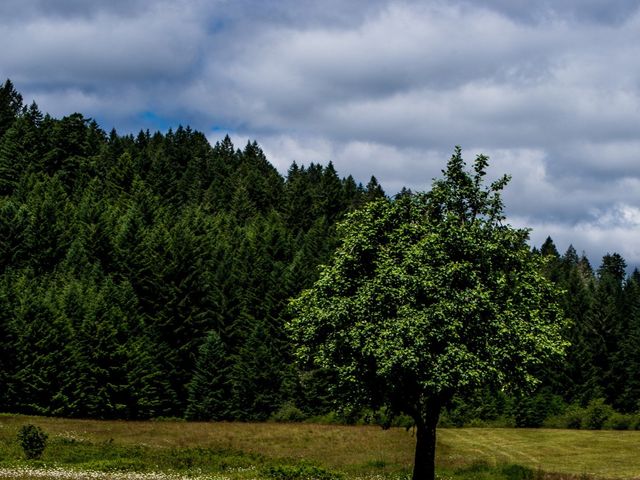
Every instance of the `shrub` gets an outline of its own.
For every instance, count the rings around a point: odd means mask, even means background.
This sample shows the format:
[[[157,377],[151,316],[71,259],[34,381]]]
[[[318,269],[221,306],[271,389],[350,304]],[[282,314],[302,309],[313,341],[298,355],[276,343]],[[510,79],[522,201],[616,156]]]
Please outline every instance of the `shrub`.
[[[585,410],[585,415],[582,427],[593,430],[598,430],[602,428],[610,416],[613,415],[614,411],[610,406],[605,404],[603,399],[595,399],[590,402]]]
[[[505,465],[501,467],[501,472],[506,479],[513,480],[533,480],[535,476],[534,471],[527,467],[519,465]]]
[[[338,425],[344,423],[341,417],[340,417],[336,411],[332,411],[325,414],[312,416],[306,419],[306,422],[311,423],[323,424],[330,425]]]
[[[85,466],[88,470],[93,470],[103,472],[122,472],[143,471],[147,466],[145,462],[141,459],[119,458],[112,459],[106,459],[91,461],[86,463]]]
[[[271,415],[270,420],[277,422],[300,422],[305,421],[306,417],[302,411],[298,407],[291,403],[286,403],[277,411]]]
[[[274,480],[340,480],[342,476],[336,473],[328,471],[322,468],[310,465],[301,464],[296,466],[286,465],[271,466],[263,470],[263,474],[267,477]]]
[[[180,417],[168,416],[157,416],[159,417],[154,417],[150,420],[160,422],[186,422],[186,419]]]
[[[359,425],[378,425],[385,429],[392,427],[401,427],[407,429],[414,427],[414,422],[412,418],[406,415],[400,414],[394,414],[383,408],[384,409],[372,410],[366,410],[361,412],[360,416],[356,422]]]
[[[41,457],[47,442],[48,436],[41,428],[31,424],[23,425],[17,435],[17,437],[27,459],[37,459]]]
[[[611,415],[604,424],[604,428],[608,429],[619,430],[626,430],[634,428],[634,424],[636,420],[635,416],[630,414],[622,414],[616,412]]]
[[[586,409],[583,408],[576,404],[572,404],[566,409],[564,413],[557,415],[548,417],[542,425],[548,428],[562,428],[575,429],[586,428],[584,420]]]
[[[549,389],[544,389],[535,395],[517,398],[514,403],[512,410],[515,420],[516,427],[525,427],[529,428],[542,426],[547,418],[559,414],[566,408],[560,396],[552,394]]]
[[[468,466],[457,469],[454,478],[458,478],[462,480],[477,480],[481,479],[485,480],[533,480],[537,478],[542,478],[542,476],[537,474],[535,471],[527,467],[511,464],[491,466],[484,462],[475,462]]]

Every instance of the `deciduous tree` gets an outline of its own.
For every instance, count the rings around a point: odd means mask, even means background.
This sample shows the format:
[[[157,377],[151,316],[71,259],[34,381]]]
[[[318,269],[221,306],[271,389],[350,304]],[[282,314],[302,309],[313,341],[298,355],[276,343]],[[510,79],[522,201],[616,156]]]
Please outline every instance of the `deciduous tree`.
[[[557,304],[557,291],[542,273],[542,258],[532,254],[526,242],[529,232],[506,225],[500,192],[509,180],[506,176],[485,187],[484,179],[489,160],[480,155],[469,172],[457,147],[441,179],[435,181],[430,192],[403,196],[394,201],[382,198],[349,215],[341,225],[341,244],[313,287],[293,301],[294,319],[288,323],[300,362],[337,372],[334,391],[343,401],[410,415],[415,422],[417,440],[413,480],[435,479],[436,427],[441,410],[454,395],[488,385],[507,387],[529,386],[537,382],[532,373],[546,360],[562,354],[566,345],[561,336],[565,320]]]

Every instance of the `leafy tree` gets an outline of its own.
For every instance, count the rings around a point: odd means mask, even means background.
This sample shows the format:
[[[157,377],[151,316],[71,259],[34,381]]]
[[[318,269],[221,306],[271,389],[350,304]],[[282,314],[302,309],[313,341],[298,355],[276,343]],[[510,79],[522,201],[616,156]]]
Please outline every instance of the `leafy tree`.
[[[537,383],[532,374],[544,361],[561,355],[566,345],[560,336],[565,322],[557,301],[558,292],[541,272],[541,258],[531,253],[526,243],[528,232],[505,225],[499,193],[509,180],[507,176],[485,187],[483,181],[489,160],[479,155],[469,173],[457,147],[441,179],[435,181],[430,192],[393,200],[380,199],[349,215],[341,227],[342,241],[329,265],[323,268],[317,282],[291,303],[296,317],[288,323],[299,361],[313,367],[334,369],[338,378],[333,392],[346,403],[387,409],[392,415],[402,412],[414,418],[417,439],[413,479],[435,479],[436,426],[442,408],[456,394],[492,384],[507,387],[525,387]]]

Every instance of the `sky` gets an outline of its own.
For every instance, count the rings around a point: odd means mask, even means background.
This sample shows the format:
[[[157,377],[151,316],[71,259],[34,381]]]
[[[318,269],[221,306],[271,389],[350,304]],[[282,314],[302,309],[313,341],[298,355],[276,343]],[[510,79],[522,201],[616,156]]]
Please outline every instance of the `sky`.
[[[512,180],[504,194],[509,224],[531,228],[531,243],[538,246],[550,235],[562,254],[570,244],[589,257],[596,268],[605,253],[619,252],[631,267],[640,265],[640,0],[452,0],[448,1],[342,0],[109,0],[2,0],[0,8],[0,79],[10,78],[28,103],[35,99],[41,110],[60,117],[77,111],[98,121],[103,129],[127,133],[188,125],[205,133],[213,144],[227,133],[238,147],[255,139],[283,175],[291,163],[332,162],[342,177],[351,174],[364,184],[374,174],[389,195],[404,187],[423,192],[438,177],[457,144],[470,164],[479,153],[489,155],[491,175],[511,174]]]

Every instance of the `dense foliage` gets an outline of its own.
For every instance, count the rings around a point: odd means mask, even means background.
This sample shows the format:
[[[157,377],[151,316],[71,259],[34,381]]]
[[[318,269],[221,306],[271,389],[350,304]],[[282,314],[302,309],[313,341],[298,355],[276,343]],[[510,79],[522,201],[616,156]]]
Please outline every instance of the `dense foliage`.
[[[317,410],[318,397],[307,397],[290,362],[288,344],[283,331],[287,300],[316,278],[316,266],[334,249],[334,223],[347,211],[384,194],[374,178],[366,188],[349,178],[340,179],[332,165],[291,166],[285,179],[269,164],[256,142],[236,150],[228,136],[212,147],[203,134],[181,127],[166,134],[141,132],[136,136],[104,133],[96,123],[74,114],[59,120],[40,113],[36,105],[25,108],[9,81],[0,92],[0,411],[100,418],[144,418],[162,416],[185,416],[196,419],[264,419],[293,397],[300,409]]]
[[[27,459],[39,459],[44,451],[46,447],[48,436],[41,428],[32,424],[26,424],[18,431],[17,439]]]
[[[540,256],[533,254],[527,244],[528,231],[514,228],[504,222],[500,192],[508,180],[507,176],[485,187],[487,158],[479,155],[469,172],[457,147],[441,179],[435,180],[429,193],[402,196],[394,201],[384,199],[372,202],[347,217],[340,225],[341,241],[329,264],[321,269],[319,279],[293,302],[297,314],[289,324],[297,357],[305,364],[336,371],[337,381],[333,389],[347,401],[410,415],[416,427],[416,449],[413,480],[435,479],[436,428],[442,409],[457,395],[488,386],[500,388],[532,384],[545,361],[562,357],[567,343],[561,336],[565,321],[558,303],[558,291],[542,273]]]
[[[228,137],[211,146],[203,134],[181,126],[164,134],[144,132],[129,136],[103,132],[97,124],[77,113],[58,119],[42,114],[34,103],[27,107],[9,81],[0,86],[0,411],[101,418],[142,418],[176,416],[198,419],[264,419],[279,411],[294,418],[328,412],[325,387],[335,380],[322,370],[300,372],[292,366],[289,340],[284,331],[288,300],[318,279],[317,265],[327,262],[339,239],[334,226],[346,213],[385,195],[375,179],[361,187],[351,177],[340,178],[332,165],[292,166],[284,178],[273,168],[255,142],[237,150]],[[596,271],[572,248],[560,256],[550,240],[538,252],[549,259],[544,273],[564,290],[563,307],[573,322],[564,334],[572,343],[565,364],[541,366],[544,382],[534,395],[518,398],[491,390],[454,398],[443,420],[455,425],[510,417],[520,425],[537,425],[550,416],[584,412],[599,400],[626,415],[637,411],[640,386],[640,273],[626,277],[624,260],[617,254],[608,255]]]

